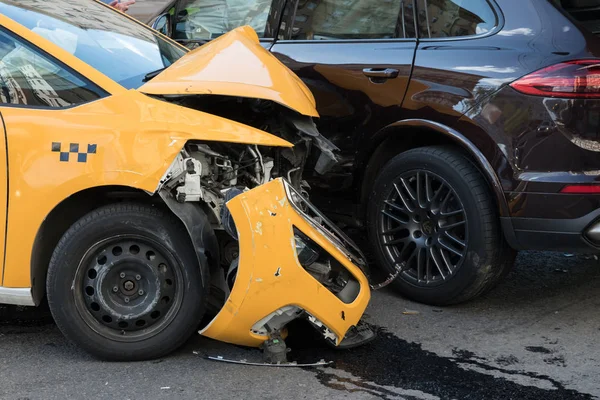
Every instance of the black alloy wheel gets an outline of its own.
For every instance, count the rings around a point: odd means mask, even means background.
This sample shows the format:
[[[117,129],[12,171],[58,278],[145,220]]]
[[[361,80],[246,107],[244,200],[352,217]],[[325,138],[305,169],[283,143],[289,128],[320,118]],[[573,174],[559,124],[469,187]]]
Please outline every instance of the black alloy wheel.
[[[426,170],[418,169],[403,173],[394,181],[381,210],[380,220],[378,224],[382,243],[391,262],[402,269],[403,278],[419,286],[436,286],[451,278],[461,266],[466,256],[468,236],[467,222],[464,206],[450,185],[442,178],[436,174]]]
[[[458,149],[446,146],[433,146],[409,150],[394,157],[382,168],[374,184],[369,203],[367,223],[370,241],[380,268],[389,273],[401,270],[392,285],[399,293],[415,301],[433,305],[448,305],[467,301],[488,291],[509,271],[514,262],[515,253],[507,244],[502,235],[496,206],[486,180],[470,159]]]

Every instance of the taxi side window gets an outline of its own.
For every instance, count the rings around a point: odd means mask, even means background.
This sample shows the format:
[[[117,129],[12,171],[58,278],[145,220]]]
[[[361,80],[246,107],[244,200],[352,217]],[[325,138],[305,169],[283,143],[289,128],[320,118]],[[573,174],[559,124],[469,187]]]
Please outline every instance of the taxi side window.
[[[459,37],[481,35],[491,31],[497,25],[496,16],[492,7],[487,0],[418,0],[417,8],[418,12],[419,37],[424,38],[432,38]]]
[[[240,26],[248,25],[252,27],[260,38],[265,37],[269,16],[272,8],[273,0],[184,0],[178,7],[175,23],[175,39],[200,40],[209,40],[214,39]]]
[[[34,47],[19,39],[8,32],[0,29],[0,105],[7,105],[52,108],[62,108],[92,101],[102,97],[104,93],[98,88],[68,70]]]
[[[332,40],[355,39],[380,39],[411,38],[415,37],[415,33],[413,17],[412,0],[299,0],[291,33],[291,40]]]

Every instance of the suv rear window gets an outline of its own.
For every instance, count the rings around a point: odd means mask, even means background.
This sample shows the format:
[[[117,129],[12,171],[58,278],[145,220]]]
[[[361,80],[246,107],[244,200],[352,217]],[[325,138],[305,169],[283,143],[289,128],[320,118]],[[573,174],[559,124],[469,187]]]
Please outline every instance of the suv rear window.
[[[484,34],[492,30],[496,24],[496,17],[492,7],[487,0],[419,0],[417,4],[419,32],[419,37],[425,38],[464,37]]]
[[[600,34],[600,0],[550,0],[556,5],[561,8],[577,21],[591,32],[595,34]]]

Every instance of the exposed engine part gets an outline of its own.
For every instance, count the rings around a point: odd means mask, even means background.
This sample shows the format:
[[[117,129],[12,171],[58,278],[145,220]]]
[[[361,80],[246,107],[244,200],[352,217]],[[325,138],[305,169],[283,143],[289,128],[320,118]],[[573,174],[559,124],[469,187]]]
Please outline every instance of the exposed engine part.
[[[176,199],[180,202],[187,202],[185,201],[197,202],[204,199],[203,192],[201,185],[202,165],[199,160],[192,158],[187,158],[182,162],[185,166],[185,172],[183,179],[183,185],[176,188]]]
[[[254,182],[258,185],[262,184],[262,175],[264,171],[264,165],[262,161],[262,157],[259,152],[254,150],[251,146],[248,146],[248,150],[252,155],[255,160],[258,160],[255,165],[254,168],[254,172],[256,175],[256,179]]]
[[[232,220],[224,207],[225,203],[243,191],[271,181],[275,166],[273,157],[265,157],[257,146],[212,143],[208,145],[203,143],[189,143],[176,159],[167,173],[160,182],[162,186],[173,191],[174,196],[178,202],[200,202],[208,207],[212,212],[213,219],[217,228],[224,228],[232,237],[237,238]],[[222,222],[223,215],[227,220]]]
[[[217,158],[221,158],[224,157],[220,154],[216,152],[211,150],[209,146],[205,144],[194,144],[192,148],[199,152],[205,153],[206,155]]]
[[[267,177],[272,177],[272,173],[274,166],[274,161],[271,159],[269,159],[265,161],[263,165],[264,172],[263,179],[264,179]],[[268,182],[268,180],[266,181],[264,181],[263,184]]]
[[[270,333],[268,341],[267,339],[261,346],[262,351],[263,349],[263,362],[270,364],[283,364],[288,363],[287,354],[290,350],[287,346],[279,331]]]
[[[295,167],[297,168],[289,169],[287,177],[289,182],[290,180],[290,183],[293,179],[292,180],[292,175],[293,173],[301,170],[301,167]]]
[[[377,335],[368,324],[361,320],[358,322],[357,326],[352,326],[347,332],[343,339],[338,344],[336,335],[329,330],[326,326],[311,315],[307,313],[308,317],[308,320],[314,328],[324,336],[328,345],[337,349],[347,349],[357,347],[365,344],[375,339]]]
[[[171,102],[182,106],[216,115],[254,127],[278,136],[294,145],[294,147],[279,149],[271,154],[274,161],[274,177],[286,176],[290,168],[302,168],[293,174],[292,185],[300,190],[301,181],[305,170],[319,174],[325,174],[340,162],[338,147],[320,133],[312,117],[302,115],[272,101],[228,96],[181,96],[157,97],[158,99]],[[267,167],[266,154],[262,151],[263,161],[263,175],[267,175],[266,171]],[[245,171],[246,175],[257,177],[254,171]]]
[[[213,214],[213,215],[218,216],[220,215],[220,210],[221,210],[223,206],[223,202],[221,196],[218,195],[211,191],[207,190],[205,191],[204,192],[204,197],[203,199],[205,204],[212,210]]]

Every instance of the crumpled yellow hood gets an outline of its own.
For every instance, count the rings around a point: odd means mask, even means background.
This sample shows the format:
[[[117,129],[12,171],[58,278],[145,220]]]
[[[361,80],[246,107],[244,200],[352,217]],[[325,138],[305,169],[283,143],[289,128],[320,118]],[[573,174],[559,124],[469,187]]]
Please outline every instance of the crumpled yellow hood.
[[[288,68],[269,52],[261,46],[256,32],[250,26],[242,26],[190,52],[141,87],[139,91],[147,94],[160,95],[222,95],[271,100],[307,116],[318,117],[315,99],[306,85]]]

